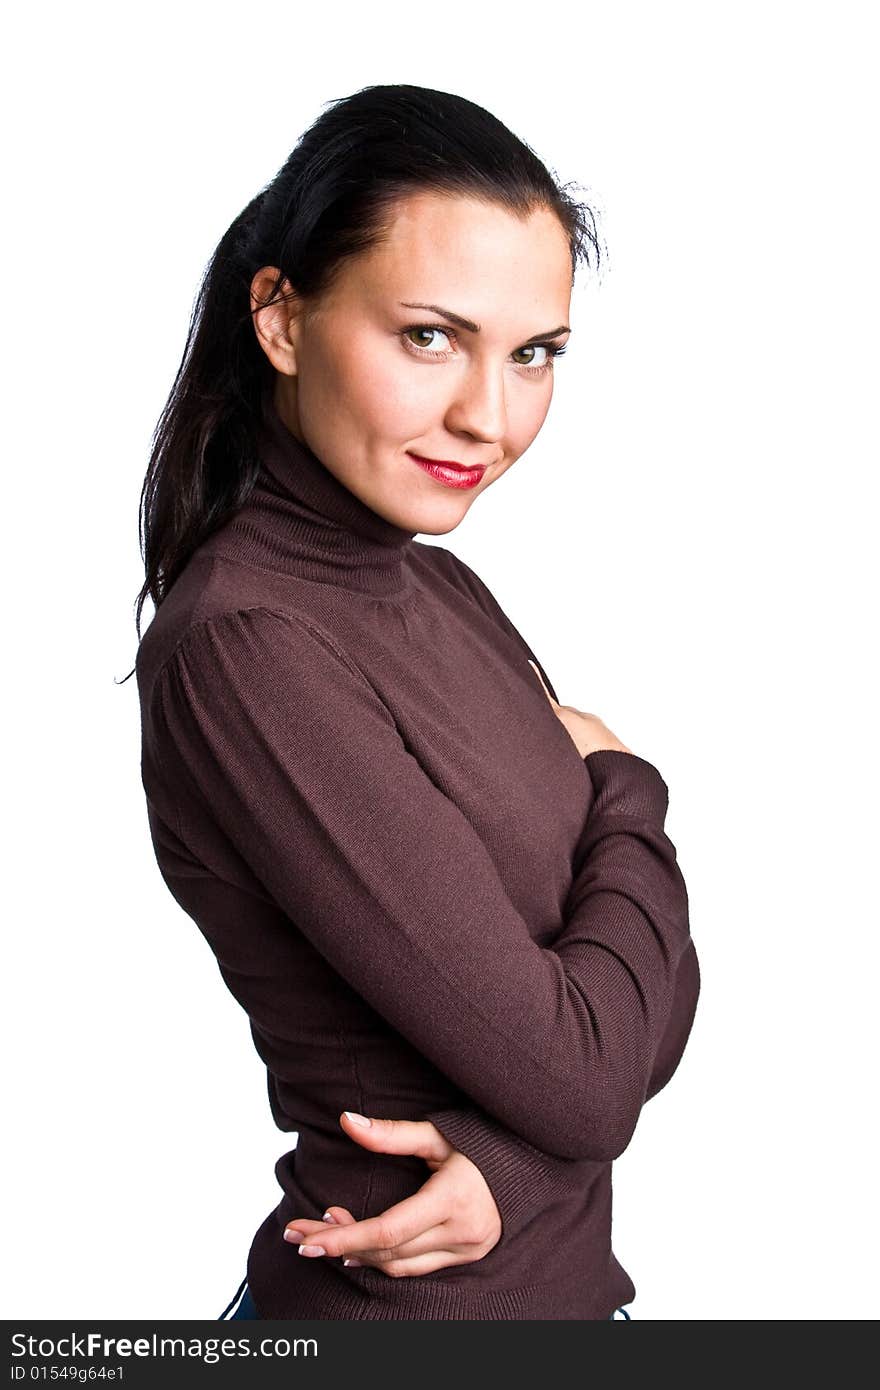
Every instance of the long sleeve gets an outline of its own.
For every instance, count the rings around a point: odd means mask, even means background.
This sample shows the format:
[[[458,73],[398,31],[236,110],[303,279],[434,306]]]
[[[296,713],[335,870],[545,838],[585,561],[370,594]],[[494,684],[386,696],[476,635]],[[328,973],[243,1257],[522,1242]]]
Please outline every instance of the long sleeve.
[[[673,1000],[668,1021],[656,1053],[645,1097],[646,1102],[654,1097],[669,1081],[674,1074],[683,1056],[695,1018],[701,983],[699,960],[692,939],[680,959],[676,973]]]
[[[557,1196],[583,1187],[583,1172],[571,1160],[541,1151],[501,1124],[476,1105],[434,1111],[426,1116],[458,1150],[475,1162],[491,1191],[502,1221],[505,1238],[510,1238]],[[675,973],[671,1008],[654,1058],[644,1100],[650,1099],[669,1082],[683,1055],[695,1016],[700,984],[698,961],[692,939],[683,953]],[[586,758],[589,767],[602,761],[592,753]]]
[[[492,1193],[502,1222],[504,1238],[510,1238],[558,1196],[583,1189],[584,1172],[577,1162],[538,1150],[475,1105],[448,1108],[425,1115],[456,1149],[465,1154],[478,1167]],[[655,1057],[645,1096],[646,1103],[668,1083],[682,1058],[694,1020],[700,989],[699,963],[692,939],[683,955],[676,970],[673,1000],[667,1024]]]
[[[583,1175],[571,1161],[540,1151],[503,1126],[476,1105],[434,1112],[427,1116],[457,1149],[466,1154],[480,1169],[492,1192],[508,1236],[561,1192],[582,1186]],[[700,989],[699,963],[692,939],[686,948],[675,973],[674,992],[668,1019],[656,1052],[644,1100],[648,1101],[669,1082],[682,1058],[694,1020]],[[535,662],[552,696],[559,698],[550,678],[533,650],[476,572],[452,552],[438,546],[449,575],[460,589],[521,647],[525,657]]]
[[[550,950],[533,942],[478,834],[411,756],[388,708],[358,668],[313,623],[270,608],[251,608],[204,621],[189,630],[157,676],[152,705],[156,751],[170,789],[185,783],[280,907],[333,967],[372,1007],[493,1118],[539,1150],[557,1157],[608,1160],[623,1151],[632,1135],[671,1007],[677,965],[690,941],[686,896],[672,845],[663,832],[667,789],[655,767],[633,754],[591,754],[596,803],[584,829],[564,924]]]

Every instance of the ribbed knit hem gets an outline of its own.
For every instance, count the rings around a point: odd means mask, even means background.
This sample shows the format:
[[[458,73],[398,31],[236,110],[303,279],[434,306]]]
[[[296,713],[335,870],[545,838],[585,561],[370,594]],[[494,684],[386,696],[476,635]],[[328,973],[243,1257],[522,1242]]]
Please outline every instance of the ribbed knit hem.
[[[585,1306],[575,1312],[577,1294],[569,1287],[560,1291],[559,1301],[554,1303],[553,1286],[545,1284],[475,1294],[440,1285],[426,1276],[392,1279],[378,1271],[366,1267],[350,1271],[353,1284],[356,1277],[359,1288],[346,1287],[344,1281],[317,1260],[309,1261],[308,1279],[297,1286],[294,1306],[277,1304],[275,1297],[248,1281],[260,1320],[514,1320],[608,1320],[607,1305],[594,1314]],[[625,1286],[611,1293],[615,1308],[630,1297]]]
[[[423,1276],[392,1279],[378,1271],[366,1267],[350,1271],[352,1287],[346,1287],[346,1282],[317,1261],[309,1261],[308,1279],[297,1286],[295,1315],[288,1308],[273,1307],[270,1296],[255,1289],[254,1298],[260,1318],[343,1320],[517,1320],[526,1317],[532,1298],[542,1290],[538,1287],[475,1294],[440,1285]]]
[[[454,1269],[446,1271],[453,1280],[428,1275],[394,1278],[370,1267],[348,1268],[319,1259],[306,1259],[281,1240],[282,1221],[278,1208],[268,1216],[256,1234],[247,1259],[247,1280],[260,1320],[607,1320],[610,1311],[636,1297],[634,1285],[612,1254],[594,1276],[571,1273],[561,1282],[547,1281],[505,1289],[477,1289],[454,1284]]]

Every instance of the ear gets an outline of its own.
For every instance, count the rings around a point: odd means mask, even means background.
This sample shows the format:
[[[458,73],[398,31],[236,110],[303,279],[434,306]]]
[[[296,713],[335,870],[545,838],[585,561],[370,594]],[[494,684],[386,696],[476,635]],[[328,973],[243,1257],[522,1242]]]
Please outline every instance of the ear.
[[[276,294],[272,297],[280,273],[277,267],[266,266],[260,269],[252,278],[250,294],[252,319],[259,343],[275,369],[281,374],[292,377],[297,375],[296,342],[300,317],[303,311],[302,301],[286,277],[282,278]]]

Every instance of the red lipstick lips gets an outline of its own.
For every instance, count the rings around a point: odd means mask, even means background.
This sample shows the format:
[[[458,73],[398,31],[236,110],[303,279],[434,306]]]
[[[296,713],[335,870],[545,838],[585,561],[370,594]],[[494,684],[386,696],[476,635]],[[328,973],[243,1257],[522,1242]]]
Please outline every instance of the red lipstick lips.
[[[409,456],[425,471],[438,481],[453,488],[466,489],[476,487],[486,470],[486,466],[466,468],[454,462],[425,459],[409,451]]]

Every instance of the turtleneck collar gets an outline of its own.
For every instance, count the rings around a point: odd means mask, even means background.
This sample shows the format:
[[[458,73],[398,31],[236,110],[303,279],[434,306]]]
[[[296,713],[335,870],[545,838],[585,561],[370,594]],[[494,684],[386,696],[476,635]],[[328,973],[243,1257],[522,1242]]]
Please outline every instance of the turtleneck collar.
[[[247,502],[222,529],[224,540],[233,541],[239,558],[246,562],[311,579],[375,593],[393,593],[406,587],[405,561],[415,532],[399,527],[372,510],[336,478],[309,447],[291,432],[279,414],[269,390],[262,397],[262,414],[256,439],[261,471]]]

